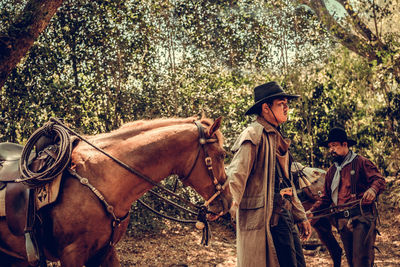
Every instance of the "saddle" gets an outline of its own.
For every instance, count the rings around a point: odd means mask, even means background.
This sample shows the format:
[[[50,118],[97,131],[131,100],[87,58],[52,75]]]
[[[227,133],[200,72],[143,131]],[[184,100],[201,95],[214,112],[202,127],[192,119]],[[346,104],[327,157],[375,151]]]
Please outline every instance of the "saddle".
[[[22,183],[15,181],[21,177],[19,167],[23,146],[12,143],[0,143],[0,216],[5,216],[8,227],[13,235],[20,236],[25,235],[26,249],[28,257],[28,261],[33,264],[40,262],[40,266],[45,266],[41,250],[38,245],[35,227],[36,211],[48,204],[52,203],[57,199],[62,173],[51,182],[41,187],[33,189]],[[33,171],[41,171],[49,161],[49,157],[55,157],[47,153],[42,153],[42,156],[36,157],[36,153],[32,151],[29,155],[28,161]]]
[[[28,189],[25,185],[13,182],[20,177],[19,170],[19,161],[23,148],[20,144],[8,143],[0,143],[0,187],[2,191],[1,196],[5,198],[2,201],[5,206],[0,208],[0,216],[6,216],[9,228],[14,235],[23,235],[28,204]]]
[[[326,172],[322,169],[306,167],[301,164],[297,162],[293,162],[291,167],[291,171],[295,180],[298,181],[297,188],[296,192],[301,202],[310,201],[314,202],[319,200],[322,194],[324,187],[325,176]]]
[[[40,240],[42,228],[41,225],[42,220],[37,212],[41,208],[57,200],[61,180],[64,170],[70,163],[72,147],[71,145],[76,144],[77,138],[71,139],[69,133],[62,127],[56,124],[52,121],[35,131],[33,135],[29,138],[25,147],[11,143],[0,143],[0,216],[5,216],[9,228],[12,233],[17,236],[24,235],[27,257],[29,264],[34,265],[46,266],[46,261],[43,255],[43,249],[40,245]]]
[[[17,236],[23,235],[25,231],[25,225],[27,218],[30,194],[32,194],[32,208],[37,210],[55,201],[58,195],[61,178],[61,174],[53,181],[41,187],[30,190],[28,186],[22,183],[16,182],[14,181],[20,178],[19,164],[23,146],[12,143],[0,143],[0,191],[1,189],[0,197],[5,198],[0,201],[5,207],[0,207],[0,216],[6,216],[6,220],[9,228],[12,233]],[[45,167],[47,161],[50,155],[46,154],[38,158],[33,151],[29,157],[29,161],[33,170],[40,170]]]
[[[0,143],[0,182],[8,182],[15,181],[15,179],[19,178],[19,161],[23,148],[24,147],[18,144],[11,143],[5,142],[7,143]]]

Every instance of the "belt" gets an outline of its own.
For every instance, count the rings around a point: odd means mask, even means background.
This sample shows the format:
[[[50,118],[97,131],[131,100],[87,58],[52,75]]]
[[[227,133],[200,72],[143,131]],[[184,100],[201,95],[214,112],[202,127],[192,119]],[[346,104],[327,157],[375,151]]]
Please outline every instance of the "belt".
[[[364,213],[368,213],[373,212],[373,208],[372,205],[368,205],[362,206],[361,207],[357,205],[356,207],[348,209],[341,211],[340,212],[335,214],[335,217],[338,219],[346,218],[350,218],[361,215]],[[361,210],[362,208],[362,212]]]

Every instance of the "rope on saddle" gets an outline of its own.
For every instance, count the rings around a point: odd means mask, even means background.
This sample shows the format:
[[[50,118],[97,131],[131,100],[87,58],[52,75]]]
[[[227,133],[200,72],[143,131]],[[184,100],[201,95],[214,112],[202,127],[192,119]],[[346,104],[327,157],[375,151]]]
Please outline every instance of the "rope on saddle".
[[[21,178],[16,180],[17,182],[21,182],[31,188],[39,187],[55,178],[66,168],[69,163],[72,151],[72,147],[68,130],[63,127],[52,122],[47,122],[44,126],[38,129],[31,135],[23,149],[19,165],[21,176]],[[45,170],[38,172],[32,171],[29,167],[30,162],[29,158],[33,150],[39,149],[36,145],[40,138],[45,137],[52,139],[53,143],[57,143],[58,148],[58,152],[53,162],[50,163]],[[35,151],[37,156],[41,151]]]

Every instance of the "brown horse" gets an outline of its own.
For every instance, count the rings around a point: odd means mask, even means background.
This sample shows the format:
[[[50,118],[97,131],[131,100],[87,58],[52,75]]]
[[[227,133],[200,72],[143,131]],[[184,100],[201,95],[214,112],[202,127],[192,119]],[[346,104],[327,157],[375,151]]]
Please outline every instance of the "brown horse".
[[[226,177],[224,166],[223,136],[219,130],[221,119],[214,121],[204,118],[200,120],[205,139],[199,144],[200,131],[195,124],[195,117],[185,118],[146,120],[126,124],[113,132],[86,137],[87,140],[151,179],[157,183],[173,173],[184,179],[183,184],[193,187],[206,201],[218,191],[205,162],[205,151],[212,160],[211,173],[221,185],[225,183]],[[62,180],[60,193],[56,202],[39,210],[39,214],[42,221],[42,243],[46,259],[53,261],[60,261],[61,266],[119,266],[119,261],[113,246],[109,246],[110,241],[117,243],[126,231],[128,220],[124,220],[112,233],[112,219],[94,193],[65,171]],[[80,142],[73,150],[71,164],[79,175],[87,179],[104,197],[108,203],[114,207],[114,212],[117,218],[122,218],[130,212],[131,204],[154,186],[122,167],[106,156],[84,142]],[[3,216],[0,220],[0,266],[28,266],[24,237],[12,235]],[[208,210],[221,215],[229,211],[230,195],[224,187],[221,192],[209,205]],[[206,150],[199,149],[203,146]]]
[[[324,170],[316,168],[306,167],[297,162],[293,162],[291,169],[293,174],[298,194],[303,206],[306,211],[310,209],[315,202],[320,199],[321,196],[324,189],[325,177],[326,172]],[[334,267],[340,267],[341,263],[342,249],[333,234],[332,229],[332,225],[334,221],[332,217],[324,217],[319,219],[312,225],[322,243],[326,246],[334,263]]]

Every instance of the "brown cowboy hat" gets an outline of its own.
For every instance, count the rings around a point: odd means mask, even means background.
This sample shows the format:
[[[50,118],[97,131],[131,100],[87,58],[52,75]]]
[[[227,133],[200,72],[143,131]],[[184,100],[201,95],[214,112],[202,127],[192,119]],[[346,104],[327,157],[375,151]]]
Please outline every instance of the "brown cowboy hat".
[[[274,81],[272,81],[259,86],[258,86],[254,88],[254,98],[255,104],[246,111],[245,115],[257,114],[260,109],[260,106],[268,100],[270,99],[279,98],[295,99],[301,97],[298,95],[292,95],[284,92],[282,88]]]
[[[331,142],[347,142],[349,147],[355,145],[356,143],[357,142],[353,140],[348,138],[346,133],[345,130],[339,127],[335,127],[330,130],[327,140],[321,143],[321,146],[328,147],[328,144]]]

